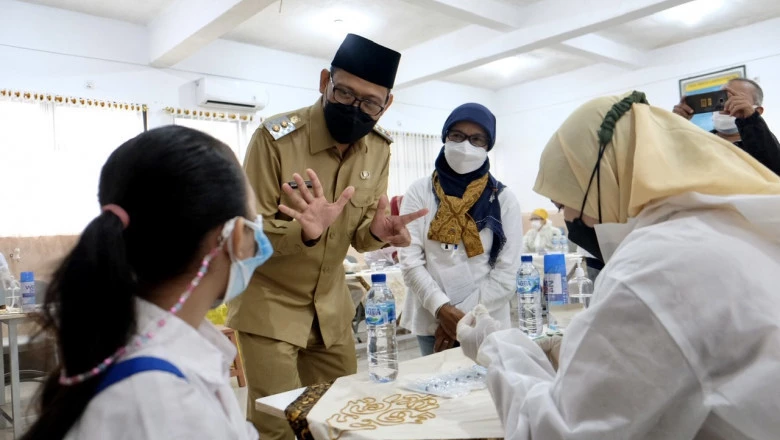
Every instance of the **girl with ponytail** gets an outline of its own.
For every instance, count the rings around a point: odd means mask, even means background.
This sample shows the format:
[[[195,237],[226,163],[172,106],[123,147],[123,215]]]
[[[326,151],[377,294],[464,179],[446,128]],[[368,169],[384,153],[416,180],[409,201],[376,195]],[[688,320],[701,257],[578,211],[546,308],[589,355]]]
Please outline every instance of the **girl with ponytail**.
[[[242,293],[255,269],[271,255],[271,247],[256,219],[253,194],[238,162],[227,146],[208,135],[185,127],[168,126],[146,132],[120,146],[110,157],[101,172],[98,197],[103,212],[85,228],[78,243],[59,268],[49,288],[43,309],[45,329],[57,338],[60,365],[48,376],[39,398],[39,418],[22,438],[83,440],[100,439],[257,439],[255,429],[246,423],[229,384],[228,370],[236,348],[204,318],[208,310]]]

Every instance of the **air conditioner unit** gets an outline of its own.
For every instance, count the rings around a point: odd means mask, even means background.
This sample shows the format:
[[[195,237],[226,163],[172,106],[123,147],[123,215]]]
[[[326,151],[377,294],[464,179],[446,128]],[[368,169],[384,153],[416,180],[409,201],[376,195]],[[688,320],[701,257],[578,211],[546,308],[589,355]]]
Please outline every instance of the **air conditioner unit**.
[[[268,93],[266,89],[261,86],[247,82],[242,81],[212,78],[202,78],[194,82],[195,86],[196,102],[201,106],[215,108],[249,111],[253,112],[262,110],[268,104]]]

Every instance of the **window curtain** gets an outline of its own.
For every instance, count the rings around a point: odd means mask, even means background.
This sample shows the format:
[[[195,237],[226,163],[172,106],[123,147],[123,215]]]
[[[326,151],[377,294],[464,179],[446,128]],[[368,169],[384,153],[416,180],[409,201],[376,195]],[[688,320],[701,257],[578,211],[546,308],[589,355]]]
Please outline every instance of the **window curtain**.
[[[391,154],[388,187],[388,197],[403,195],[414,181],[424,177],[430,177],[434,169],[434,164],[442,145],[440,135],[397,132],[390,132],[395,141],[391,146]]]
[[[83,107],[47,102],[0,100],[0,159],[2,179],[0,183],[0,236],[78,235],[100,212],[97,196],[99,177],[103,165],[111,153],[120,145],[144,131],[144,119],[142,110],[113,109],[96,106]]]
[[[235,154],[241,164],[244,162],[247,148],[255,129],[259,126],[260,121],[254,122],[231,120],[210,120],[176,116],[174,119],[174,124],[192,128],[206,133],[228,145]]]

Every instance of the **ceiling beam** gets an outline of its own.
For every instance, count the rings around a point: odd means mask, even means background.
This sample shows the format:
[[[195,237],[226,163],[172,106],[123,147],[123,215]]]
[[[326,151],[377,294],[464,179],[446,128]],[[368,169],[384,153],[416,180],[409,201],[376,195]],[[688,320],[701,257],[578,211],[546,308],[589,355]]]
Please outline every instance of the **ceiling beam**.
[[[602,62],[630,69],[636,69],[645,66],[647,61],[647,57],[645,52],[626,45],[621,44],[595,34],[589,34],[569,40],[565,41],[559,45],[553,46],[557,50],[589,59],[596,62]]]
[[[414,5],[474,24],[482,26],[499,31],[505,32],[515,30],[523,24],[522,9],[496,0],[404,0]]]
[[[149,24],[150,48],[150,65],[157,67],[170,67],[183,60],[253,16],[276,0],[176,0]]]
[[[514,31],[527,25],[530,20],[541,21],[554,19],[557,15],[550,13],[554,6],[564,6],[553,1],[541,2],[526,8],[522,8],[490,0],[484,0],[492,4],[481,3],[465,0],[414,0],[414,4],[472,23],[503,32]],[[644,63],[645,58],[642,51],[612,41],[594,34],[589,34],[554,45],[555,49],[589,59],[596,62],[603,62],[631,69],[640,68]],[[574,10],[578,14],[586,12],[586,8],[594,5],[570,0],[566,5],[568,11]]]
[[[438,43],[439,38],[423,43],[404,52],[396,87],[403,87],[437,79],[507,57],[559,44],[607,28],[642,18],[693,0],[582,0],[544,0],[521,9],[524,23],[523,27],[496,37],[480,45],[467,48],[442,45]],[[584,52],[596,50],[592,40],[575,41],[575,49]],[[604,57],[608,59],[617,57],[618,47],[611,47],[612,54]],[[471,26],[451,34],[468,32]],[[457,39],[450,34],[449,39]]]

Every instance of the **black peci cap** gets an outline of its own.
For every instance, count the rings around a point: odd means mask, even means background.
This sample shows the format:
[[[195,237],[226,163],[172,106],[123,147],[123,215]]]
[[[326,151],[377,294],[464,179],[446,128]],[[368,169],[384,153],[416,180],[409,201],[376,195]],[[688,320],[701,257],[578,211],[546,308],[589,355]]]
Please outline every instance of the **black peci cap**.
[[[342,69],[369,82],[391,89],[393,88],[401,54],[395,51],[356,34],[348,34],[337,51],[331,64],[334,67]]]

